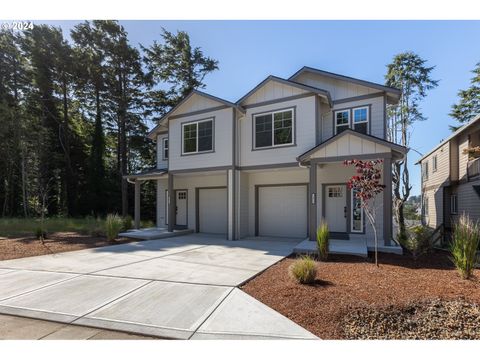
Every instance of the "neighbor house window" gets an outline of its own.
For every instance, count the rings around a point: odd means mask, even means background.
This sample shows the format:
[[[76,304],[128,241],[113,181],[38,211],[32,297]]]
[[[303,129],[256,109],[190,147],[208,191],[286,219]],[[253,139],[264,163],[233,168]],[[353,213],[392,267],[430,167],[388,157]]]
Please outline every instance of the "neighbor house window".
[[[254,116],[255,136],[255,141],[254,148],[258,148],[282,146],[293,144],[294,134],[294,114],[293,109],[289,109],[256,115]]]
[[[213,151],[213,119],[204,120],[182,124],[183,144],[183,154],[199,153]]]
[[[437,155],[434,155],[432,159],[432,172],[436,172],[437,170]]]
[[[422,164],[422,181],[427,181],[428,179],[428,161],[427,161]]]
[[[457,214],[458,210],[457,195],[458,194],[452,194],[450,198],[450,205],[451,209],[450,209],[451,214]]]
[[[166,160],[168,159],[169,153],[169,149],[168,138],[164,138],[163,141],[163,159]]]
[[[338,134],[345,130],[347,130],[350,126],[350,111],[348,110],[341,110],[343,111],[339,111],[335,112],[335,133]]]
[[[368,133],[369,109],[368,107],[367,107],[360,107],[362,108],[357,108],[353,109],[353,122],[352,126],[354,130],[361,133],[366,134]]]
[[[356,194],[358,190],[354,189],[352,189],[351,194],[352,198],[351,199],[352,208],[351,215],[351,231],[354,232],[363,232],[363,214],[362,203],[361,199],[357,198]]]
[[[425,218],[427,218],[429,214],[429,206],[428,197],[424,197],[423,206],[423,213]]]

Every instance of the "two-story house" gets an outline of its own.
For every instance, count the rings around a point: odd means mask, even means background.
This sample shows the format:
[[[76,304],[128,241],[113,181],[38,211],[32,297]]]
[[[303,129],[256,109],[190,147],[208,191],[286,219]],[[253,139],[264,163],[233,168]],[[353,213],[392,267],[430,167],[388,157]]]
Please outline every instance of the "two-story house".
[[[383,182],[387,187],[378,199],[378,232],[381,246],[387,252],[392,240],[392,214],[391,163],[403,158],[407,149],[386,140],[386,105],[398,103],[400,90],[370,82],[306,67],[304,67],[287,79],[269,76],[235,103],[195,90],[163,117],[149,135],[157,144],[158,165],[156,170],[129,176],[130,181],[135,182],[137,194],[142,180],[157,180],[157,227],[167,227],[169,231],[185,228],[204,233],[223,234],[230,240],[248,237],[283,237],[314,240],[317,226],[323,218],[328,222],[333,239],[364,239],[367,246],[374,246],[373,232],[363,214],[359,202],[345,184],[356,171],[342,163],[348,159],[383,159]],[[136,207],[136,223],[138,226],[140,204],[137,196]]]
[[[448,233],[458,215],[465,213],[474,221],[480,220],[480,114],[468,123],[461,127],[420,159],[417,163],[421,165],[422,217],[424,224],[434,228],[444,226]]]

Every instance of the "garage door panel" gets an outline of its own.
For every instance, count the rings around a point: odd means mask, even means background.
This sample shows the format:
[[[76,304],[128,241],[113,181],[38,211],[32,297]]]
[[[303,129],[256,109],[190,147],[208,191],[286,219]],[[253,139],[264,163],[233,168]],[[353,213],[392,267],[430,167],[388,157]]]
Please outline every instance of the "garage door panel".
[[[199,189],[199,232],[217,234],[227,234],[227,188],[216,188],[214,189]]]
[[[258,231],[260,236],[294,237],[303,238],[307,236],[307,226],[308,222],[307,209],[307,185],[296,185],[294,186],[276,186],[260,187],[258,193],[258,209],[259,213],[258,224]]]

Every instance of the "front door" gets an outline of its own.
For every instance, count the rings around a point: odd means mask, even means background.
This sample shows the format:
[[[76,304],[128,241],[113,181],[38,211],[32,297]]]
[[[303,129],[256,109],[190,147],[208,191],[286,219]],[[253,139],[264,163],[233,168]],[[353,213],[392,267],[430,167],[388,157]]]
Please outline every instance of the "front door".
[[[325,218],[328,224],[330,232],[347,232],[347,202],[346,185],[328,185],[325,189]]]
[[[187,226],[187,190],[177,190],[176,193],[176,220],[175,225],[180,226]]]

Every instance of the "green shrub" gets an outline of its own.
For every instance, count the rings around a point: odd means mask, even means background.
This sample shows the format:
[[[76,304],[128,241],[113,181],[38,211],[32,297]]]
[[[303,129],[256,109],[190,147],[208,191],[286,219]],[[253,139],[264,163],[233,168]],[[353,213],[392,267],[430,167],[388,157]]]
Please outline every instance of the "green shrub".
[[[322,222],[317,229],[316,236],[318,255],[319,253],[319,258],[324,261],[328,258],[329,244],[329,230],[328,225],[326,222]]]
[[[406,229],[404,233],[398,235],[397,239],[402,246],[411,253],[415,260],[418,257],[431,251],[433,247],[431,240],[432,231],[429,227],[422,225],[418,225]]]
[[[129,215],[127,215],[127,216],[123,218],[123,231],[125,231],[133,228],[133,218]]]
[[[47,234],[46,230],[41,227],[38,227],[35,231],[35,236],[37,240],[41,240],[42,241],[46,239],[47,239]]]
[[[304,256],[294,261],[289,268],[290,276],[298,282],[302,284],[310,284],[314,282],[316,275],[317,271],[315,262],[310,256]]]
[[[462,215],[454,226],[451,247],[450,249],[453,262],[460,273],[463,279],[467,279],[471,277],[477,260],[477,251],[480,239],[480,227],[478,223],[474,223],[467,215]]]
[[[122,230],[123,226],[123,219],[117,214],[108,214],[105,223],[105,233],[107,237],[108,241],[112,241],[116,239],[117,238],[120,231]]]

